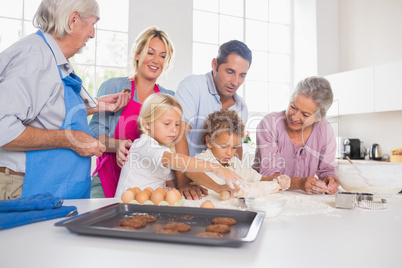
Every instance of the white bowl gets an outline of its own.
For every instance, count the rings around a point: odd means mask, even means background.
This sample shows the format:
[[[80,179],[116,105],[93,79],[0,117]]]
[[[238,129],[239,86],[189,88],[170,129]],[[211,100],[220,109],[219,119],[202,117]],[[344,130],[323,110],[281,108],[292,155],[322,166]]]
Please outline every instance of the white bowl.
[[[268,218],[273,218],[277,216],[281,213],[282,209],[287,201],[282,197],[274,196],[263,196],[265,197],[250,198],[246,198],[245,201],[246,204],[248,209],[254,210],[263,211],[266,213],[265,217]]]
[[[336,175],[339,183],[345,191],[354,192],[360,192],[373,193],[375,196],[384,198],[392,196],[402,190],[402,163],[377,162],[371,161],[354,161],[353,165],[347,162],[343,163],[339,162],[335,168]]]

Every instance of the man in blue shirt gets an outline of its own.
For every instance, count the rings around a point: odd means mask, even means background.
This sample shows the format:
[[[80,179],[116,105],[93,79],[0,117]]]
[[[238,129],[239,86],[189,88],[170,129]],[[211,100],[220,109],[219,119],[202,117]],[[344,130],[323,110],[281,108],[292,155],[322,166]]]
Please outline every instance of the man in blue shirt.
[[[191,75],[185,78],[179,85],[175,96],[179,101],[183,108],[182,129],[184,132],[183,138],[179,139],[176,145],[176,152],[192,156],[202,152],[206,148],[201,142],[202,127],[206,118],[209,114],[222,109],[236,110],[245,123],[248,118],[248,110],[245,102],[236,92],[244,81],[252,61],[252,54],[249,48],[242,42],[236,40],[232,40],[221,45],[218,52],[218,56],[212,60],[212,71],[202,75]],[[202,199],[202,193],[206,193],[204,189],[197,187],[189,187],[190,180],[182,173],[176,171],[176,177],[178,185],[187,199]],[[237,153],[240,159],[242,155],[242,147],[238,147]]]

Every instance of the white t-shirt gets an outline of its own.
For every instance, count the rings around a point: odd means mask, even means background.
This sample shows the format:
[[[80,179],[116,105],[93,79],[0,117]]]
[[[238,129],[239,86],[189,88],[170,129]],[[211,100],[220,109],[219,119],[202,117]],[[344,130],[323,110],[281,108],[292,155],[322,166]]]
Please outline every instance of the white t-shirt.
[[[148,187],[155,189],[159,187],[166,187],[166,181],[175,179],[171,169],[162,165],[163,152],[172,152],[169,148],[159,145],[155,139],[147,135],[143,134],[138,139],[134,141],[130,149],[129,159],[122,168],[120,177],[115,196],[116,197],[120,198],[125,191],[130,188],[137,187],[142,190]]]
[[[248,166],[246,162],[242,162],[241,160],[234,156],[228,162],[229,166],[228,168],[234,171],[241,177],[246,181],[252,183],[261,181],[262,175],[260,174],[249,166]],[[194,157],[196,158],[215,163],[219,164],[219,161],[215,157],[210,149],[208,149],[197,155]],[[221,185],[225,184],[225,180],[220,178],[212,172],[206,172],[205,174],[207,175],[217,183]]]

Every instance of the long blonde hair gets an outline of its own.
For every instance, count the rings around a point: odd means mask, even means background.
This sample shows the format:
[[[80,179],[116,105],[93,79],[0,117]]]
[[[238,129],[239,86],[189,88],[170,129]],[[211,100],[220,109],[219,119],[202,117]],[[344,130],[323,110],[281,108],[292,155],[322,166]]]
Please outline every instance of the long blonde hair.
[[[166,32],[154,26],[153,26],[146,29],[141,33],[139,35],[136,39],[133,46],[130,57],[130,67],[129,65],[130,72],[129,77],[134,76],[137,72],[145,57],[149,47],[150,41],[154,38],[158,38],[164,43],[166,50],[166,55],[165,60],[163,66],[163,71],[166,71],[169,67],[173,59],[174,53],[174,49],[173,44],[169,38]],[[140,55],[139,59],[137,62],[136,57],[138,55]]]
[[[159,118],[163,114],[170,109],[176,109],[182,116],[183,110],[181,104],[175,98],[170,95],[161,93],[154,93],[147,98],[144,102],[141,109],[138,119],[138,124],[141,131],[145,134],[149,135],[149,130],[144,126],[153,122]]]

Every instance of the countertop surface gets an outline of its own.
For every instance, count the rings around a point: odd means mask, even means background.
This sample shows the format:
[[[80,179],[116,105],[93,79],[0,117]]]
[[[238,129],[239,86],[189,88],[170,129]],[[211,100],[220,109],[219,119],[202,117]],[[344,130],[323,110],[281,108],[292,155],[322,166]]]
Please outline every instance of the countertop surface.
[[[70,232],[67,228],[53,226],[63,218],[31,224],[7,230],[0,231],[0,266],[5,268],[22,267],[155,267],[171,268],[188,267],[335,267],[401,267],[402,217],[402,196],[398,194],[388,199],[388,207],[384,210],[369,210],[358,208],[351,210],[335,209],[335,196],[321,195],[309,195],[299,192],[284,192],[277,195],[283,195],[287,202],[281,214],[275,218],[265,218],[260,231],[255,241],[247,242],[236,248],[193,245],[80,235]],[[87,200],[65,200],[64,205],[76,205],[80,214],[118,202],[118,199],[89,199]],[[217,196],[211,195],[202,200],[194,201],[185,200],[184,206],[198,206],[206,199],[212,200],[218,208],[235,208],[238,200],[218,201]]]

